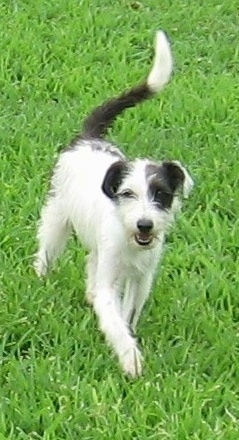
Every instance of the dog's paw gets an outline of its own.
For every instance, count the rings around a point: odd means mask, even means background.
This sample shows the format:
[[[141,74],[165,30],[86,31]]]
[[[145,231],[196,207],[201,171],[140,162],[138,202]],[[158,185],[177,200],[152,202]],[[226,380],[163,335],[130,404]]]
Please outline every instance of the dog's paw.
[[[85,296],[86,300],[89,305],[92,305],[94,301],[94,296],[92,292],[87,290]]]
[[[122,355],[121,354],[120,360],[122,367],[126,375],[133,377],[141,376],[142,372],[142,356],[140,352],[137,347],[133,347],[128,350]]]
[[[33,263],[33,267],[37,276],[40,278],[44,277],[46,275],[47,271],[47,266],[46,262],[43,261],[40,257],[36,257]]]

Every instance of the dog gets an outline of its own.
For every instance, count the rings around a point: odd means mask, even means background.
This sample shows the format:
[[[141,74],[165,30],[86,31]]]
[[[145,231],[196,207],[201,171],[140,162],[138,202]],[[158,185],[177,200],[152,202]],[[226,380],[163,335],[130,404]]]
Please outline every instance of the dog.
[[[86,293],[88,301],[92,304],[99,321],[99,326],[118,358],[124,373],[133,377],[142,374],[142,356],[137,344],[134,332],[144,304],[149,295],[162,252],[165,236],[181,204],[180,199],[188,196],[194,182],[179,161],[163,161],[158,163],[146,158],[131,161],[114,145],[105,140],[107,130],[124,110],[154,96],[169,82],[173,68],[173,60],[169,42],[164,31],[157,31],[156,36],[154,61],[146,81],[97,107],[85,120],[82,133],[65,150],[61,152],[53,173],[50,190],[42,210],[37,234],[39,245],[34,264],[35,270],[39,277],[46,275],[48,269],[63,250],[72,231],[74,232],[88,252],[86,266]]]

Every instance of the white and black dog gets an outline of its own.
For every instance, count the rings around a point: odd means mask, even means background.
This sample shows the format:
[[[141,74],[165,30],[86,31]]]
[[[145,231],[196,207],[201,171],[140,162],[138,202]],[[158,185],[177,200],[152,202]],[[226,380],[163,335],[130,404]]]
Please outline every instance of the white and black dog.
[[[45,275],[50,264],[54,262],[64,248],[71,231],[74,230],[88,252],[86,290],[88,300],[92,303],[99,320],[99,324],[107,340],[113,348],[125,373],[134,376],[142,373],[142,358],[135,338],[132,334],[135,328],[144,304],[150,292],[153,280],[162,251],[166,231],[173,220],[175,212],[180,208],[180,195],[186,197],[193,185],[192,180],[182,165],[177,161],[165,161],[157,163],[148,159],[128,160],[116,147],[104,140],[107,129],[123,111],[151,97],[167,84],[171,76],[173,63],[170,46],[165,33],[159,30],[156,35],[155,56],[153,66],[146,81],[95,109],[85,121],[83,131],[60,155],[53,174],[51,186],[46,203],[43,208],[38,233],[39,246],[34,265],[35,269],[39,277]]]

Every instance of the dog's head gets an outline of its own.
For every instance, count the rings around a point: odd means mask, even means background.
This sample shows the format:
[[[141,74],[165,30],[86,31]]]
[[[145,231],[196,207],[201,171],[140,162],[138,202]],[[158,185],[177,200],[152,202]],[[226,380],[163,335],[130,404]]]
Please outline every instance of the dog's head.
[[[121,160],[112,164],[107,171],[102,185],[102,189],[105,195],[111,199],[117,206],[121,220],[125,229],[130,244],[147,249],[155,246],[162,235],[167,229],[174,217],[174,213],[180,208],[180,193],[186,198],[193,186],[193,181],[183,166],[177,161],[166,161],[158,164],[145,160],[137,160],[133,162],[128,162]]]

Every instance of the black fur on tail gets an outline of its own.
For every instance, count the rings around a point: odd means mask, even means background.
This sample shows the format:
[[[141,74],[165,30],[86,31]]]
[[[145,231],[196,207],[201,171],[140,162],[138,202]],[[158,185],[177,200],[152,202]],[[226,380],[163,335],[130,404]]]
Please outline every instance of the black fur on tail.
[[[84,121],[82,137],[85,138],[103,138],[106,134],[109,127],[111,127],[118,115],[122,113],[125,109],[130,108],[135,106],[139,103],[153,96],[153,92],[149,88],[146,82],[133,88],[117,97],[105,102],[100,106],[93,110],[91,114]]]

